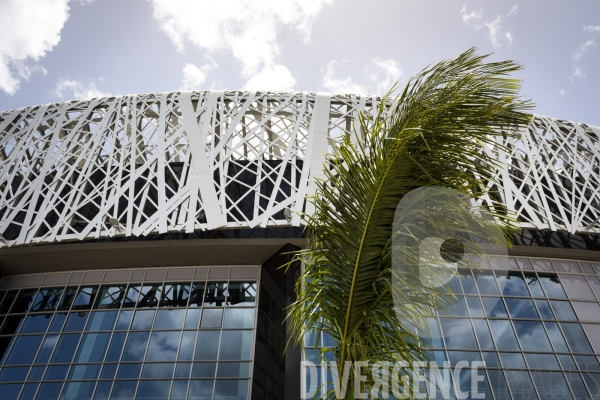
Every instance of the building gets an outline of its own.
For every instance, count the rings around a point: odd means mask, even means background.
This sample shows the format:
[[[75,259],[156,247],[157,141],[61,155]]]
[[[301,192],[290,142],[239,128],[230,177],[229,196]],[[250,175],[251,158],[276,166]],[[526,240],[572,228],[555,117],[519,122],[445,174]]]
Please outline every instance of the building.
[[[0,273],[0,392],[2,399],[278,399],[298,399],[300,348],[283,354],[286,338],[284,307],[291,302],[298,269],[278,270],[289,258],[289,251],[304,245],[298,214],[305,206],[302,199],[313,192],[312,179],[320,175],[325,152],[350,130],[359,111],[373,112],[381,100],[377,97],[307,93],[225,92],[166,92],[43,105],[0,113]],[[600,128],[537,116],[528,130],[508,143],[512,155],[486,148],[502,163],[500,192],[504,202],[520,215],[523,232],[515,243],[506,275],[465,276],[456,281],[456,291],[466,306],[458,314],[439,318],[434,324],[445,332],[457,317],[477,322],[470,331],[440,339],[432,350],[437,360],[486,360],[486,374],[482,389],[497,399],[586,398],[600,396],[600,241],[600,146]],[[488,298],[502,299],[494,309],[483,311]],[[502,278],[503,294],[496,285]]]

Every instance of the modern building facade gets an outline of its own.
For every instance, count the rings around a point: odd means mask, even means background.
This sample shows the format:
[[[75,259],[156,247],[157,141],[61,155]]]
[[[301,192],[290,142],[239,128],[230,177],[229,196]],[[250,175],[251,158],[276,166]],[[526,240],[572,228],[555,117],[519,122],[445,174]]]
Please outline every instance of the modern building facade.
[[[46,105],[0,112],[0,399],[298,399],[302,350],[291,347],[286,353],[285,307],[291,303],[299,265],[285,271],[278,268],[290,259],[289,252],[304,245],[298,211],[312,212],[304,197],[312,194],[327,153],[343,135],[349,134],[359,112],[374,113],[382,99],[370,96],[293,93],[211,91],[162,93],[103,98]],[[484,149],[500,162],[498,193],[504,203],[518,214],[523,231],[510,251],[509,266],[474,275],[467,271],[452,283],[458,300],[456,309],[430,321],[442,338],[432,344],[431,354],[437,361],[486,361],[485,378],[479,388],[489,399],[600,399],[600,157],[599,128],[537,116],[530,127],[504,143],[511,152],[496,148]],[[460,375],[454,391],[470,388],[470,377]],[[453,326],[466,320],[473,327],[454,335]],[[304,357],[310,359],[310,340]]]

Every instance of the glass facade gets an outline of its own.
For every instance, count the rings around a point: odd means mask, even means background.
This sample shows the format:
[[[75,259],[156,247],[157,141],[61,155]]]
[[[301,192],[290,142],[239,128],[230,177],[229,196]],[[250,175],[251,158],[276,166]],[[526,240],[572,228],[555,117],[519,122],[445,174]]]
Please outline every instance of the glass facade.
[[[484,380],[478,383],[478,391],[485,394],[485,399],[600,399],[600,365],[598,358],[600,351],[600,264],[569,260],[510,257],[509,270],[490,269],[477,274],[462,270],[460,276],[449,283],[456,297],[452,304],[429,321],[431,330],[438,339],[428,340],[430,358],[441,367],[446,360],[453,369],[460,361],[485,361]],[[457,398],[457,390],[471,392],[471,374],[464,370],[451,380],[461,387],[453,388],[451,398]],[[319,356],[314,351],[315,337],[305,337],[305,358],[319,364]],[[319,342],[325,347],[333,345],[331,338],[321,337]]]
[[[213,280],[209,273],[199,280],[193,269],[189,280],[169,280],[163,271],[161,280],[136,280],[133,274],[126,282],[87,284],[85,277],[80,283],[11,289],[15,281],[4,290],[0,290],[0,396],[3,400],[32,399],[249,399],[255,336],[257,279],[233,279],[228,272]],[[88,272],[85,276],[91,276],[96,272]]]

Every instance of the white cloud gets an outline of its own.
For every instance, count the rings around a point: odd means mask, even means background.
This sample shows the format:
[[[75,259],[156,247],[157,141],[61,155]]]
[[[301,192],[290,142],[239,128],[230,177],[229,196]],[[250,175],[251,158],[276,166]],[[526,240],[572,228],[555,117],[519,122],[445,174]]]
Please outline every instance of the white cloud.
[[[579,46],[574,54],[573,53],[572,60],[576,62],[580,60],[581,58],[590,47],[595,47],[596,44],[594,40],[588,40],[583,44]]]
[[[254,75],[248,80],[244,86],[244,90],[256,91],[260,90],[263,91],[267,90],[280,91],[292,91],[297,80],[292,75],[288,68],[283,65],[278,64],[278,65],[267,66],[258,73]]]
[[[339,78],[335,77],[335,66],[339,63],[335,60],[328,63],[323,71],[323,80],[322,85],[325,90],[336,93],[366,94],[367,92],[365,87],[353,81],[352,78]]]
[[[210,59],[208,63],[200,67],[198,67],[192,64],[186,63],[183,69],[183,76],[182,85],[179,90],[200,90],[205,82],[208,74],[211,70],[215,69],[218,65],[214,60]]]
[[[507,45],[512,44],[513,40],[512,34],[508,31],[503,31],[503,25],[507,18],[517,13],[518,8],[517,4],[511,8],[507,14],[503,15],[497,15],[496,19],[492,20],[483,20],[483,9],[475,10],[467,14],[466,5],[461,8],[462,19],[466,26],[471,26],[478,31],[483,28],[487,28],[488,32],[488,37],[495,49],[502,47],[503,43]]]
[[[563,90],[561,89],[560,88],[559,93],[562,97],[563,96],[567,93]]]
[[[230,52],[241,64],[241,76],[247,80],[246,88],[259,83],[269,84],[267,77],[270,73],[277,73],[268,89],[279,87],[288,87],[296,82],[290,71],[278,62],[281,49],[277,42],[277,34],[282,26],[287,26],[300,32],[305,41],[309,41],[312,23],[319,14],[324,5],[330,4],[334,0],[265,0],[259,3],[243,0],[200,2],[193,0],[184,0],[176,2],[169,0],[152,0],[154,16],[160,27],[170,38],[181,53],[184,49],[186,41],[195,47],[211,55],[221,52]]]
[[[585,26],[583,29],[584,32],[591,32],[589,33],[596,32],[600,32],[600,27],[599,25],[593,26],[595,25],[587,25],[589,26]]]
[[[79,100],[85,100],[97,97],[108,96],[111,94],[102,91],[97,88],[94,79],[86,86],[81,82],[76,80],[62,79],[57,84],[55,88],[55,95],[61,98],[70,97],[68,98]],[[105,79],[100,78],[95,81],[102,83]],[[71,95],[67,94],[71,92]]]
[[[0,4],[0,54],[0,89],[10,95],[15,94],[22,80],[28,80],[32,74],[38,72],[45,74],[45,69],[34,64],[60,42],[60,33],[69,16],[68,0],[2,0]]]
[[[376,85],[376,94],[386,94],[391,88],[402,76],[402,71],[394,60],[389,59],[387,60],[373,60],[374,68],[369,68],[368,73],[369,77]]]
[[[575,67],[573,74],[570,77],[571,80],[575,79],[573,78],[578,78],[582,79],[586,77],[586,75],[583,71],[583,69],[579,67]]]

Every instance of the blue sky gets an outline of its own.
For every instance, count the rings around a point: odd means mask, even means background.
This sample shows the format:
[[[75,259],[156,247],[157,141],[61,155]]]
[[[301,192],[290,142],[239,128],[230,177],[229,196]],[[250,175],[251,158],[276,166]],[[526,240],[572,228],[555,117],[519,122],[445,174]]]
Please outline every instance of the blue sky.
[[[491,60],[514,59],[526,68],[516,76],[524,80],[522,95],[538,104],[535,113],[600,126],[600,0],[557,1],[553,0],[504,1],[446,0],[368,0],[235,0],[207,1],[185,0],[0,0],[0,110],[101,95],[112,95],[181,90],[223,90],[242,89],[319,91],[382,94],[399,77],[402,84],[426,65],[454,56],[475,45],[483,53],[492,53]]]

